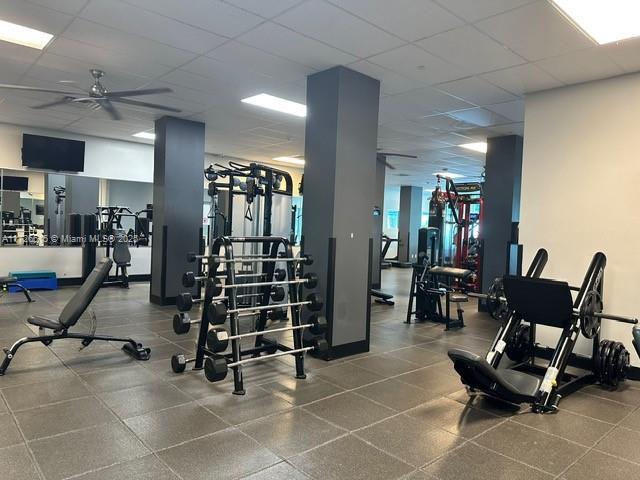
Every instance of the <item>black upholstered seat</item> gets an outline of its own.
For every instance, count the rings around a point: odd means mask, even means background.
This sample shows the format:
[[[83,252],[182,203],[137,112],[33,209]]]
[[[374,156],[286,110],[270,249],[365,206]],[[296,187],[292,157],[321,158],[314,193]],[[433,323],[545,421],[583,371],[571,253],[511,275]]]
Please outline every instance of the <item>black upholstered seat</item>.
[[[482,357],[464,350],[452,349],[447,353],[454,363],[454,367],[466,385],[472,388],[478,389],[490,395],[496,396],[509,402],[518,403],[533,402],[541,384],[540,378],[520,371],[509,369],[495,369]]]
[[[468,277],[472,273],[471,270],[451,267],[436,266],[429,269],[428,272],[430,274],[439,276],[457,278],[463,279]]]
[[[113,264],[112,260],[108,258],[103,258],[95,267],[81,286],[67,303],[60,314],[57,320],[34,316],[28,318],[28,323],[37,326],[57,330],[66,329],[74,325],[85,311],[99,290],[102,284],[106,279]]]
[[[10,276],[4,276],[0,277],[0,284],[6,284],[13,283],[17,282],[17,278]]]

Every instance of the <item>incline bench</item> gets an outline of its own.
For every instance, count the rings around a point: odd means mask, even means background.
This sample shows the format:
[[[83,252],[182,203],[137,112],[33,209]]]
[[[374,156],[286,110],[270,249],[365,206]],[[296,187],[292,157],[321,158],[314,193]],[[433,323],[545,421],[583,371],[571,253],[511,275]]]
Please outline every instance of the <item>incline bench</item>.
[[[39,327],[40,335],[32,337],[25,337],[17,341],[9,348],[4,350],[5,354],[4,360],[0,366],[0,375],[4,375],[11,361],[20,347],[27,343],[40,342],[47,346],[55,340],[64,339],[80,339],[83,346],[88,346],[95,340],[117,342],[124,342],[122,350],[139,360],[148,360],[150,356],[150,349],[144,347],[130,338],[121,338],[104,335],[95,335],[91,332],[85,333],[71,333],[67,330],[75,325],[89,306],[106,278],[113,264],[112,260],[108,258],[103,258],[90,274],[82,285],[67,303],[56,320],[38,316],[31,316],[26,320],[30,324]],[[52,330],[52,334],[45,334],[45,330]]]

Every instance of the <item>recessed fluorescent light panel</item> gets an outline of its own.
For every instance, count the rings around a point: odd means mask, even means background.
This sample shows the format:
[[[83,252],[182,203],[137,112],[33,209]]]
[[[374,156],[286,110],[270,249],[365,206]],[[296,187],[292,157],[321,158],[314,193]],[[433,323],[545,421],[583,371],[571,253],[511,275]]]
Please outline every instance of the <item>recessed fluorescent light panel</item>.
[[[292,157],[286,156],[282,156],[280,157],[274,157],[273,160],[276,161],[286,163],[303,166],[305,165],[305,161],[304,158]]]
[[[450,172],[437,172],[432,175],[437,176],[453,179],[460,178],[464,177],[463,176],[463,175]]]
[[[640,2],[636,0],[551,0],[553,5],[579,29],[597,43],[601,45],[640,36]]]
[[[155,140],[155,133],[146,131],[142,131],[132,135],[134,137],[150,140]]]
[[[0,40],[28,47],[42,50],[51,40],[54,37],[51,34],[6,21],[0,20]]]
[[[487,151],[487,143],[485,142],[478,142],[474,143],[470,143],[458,145],[461,147],[470,150],[482,153],[486,153]]]
[[[298,103],[264,93],[240,100],[245,103],[276,111],[293,115],[299,117],[306,117],[306,105]]]

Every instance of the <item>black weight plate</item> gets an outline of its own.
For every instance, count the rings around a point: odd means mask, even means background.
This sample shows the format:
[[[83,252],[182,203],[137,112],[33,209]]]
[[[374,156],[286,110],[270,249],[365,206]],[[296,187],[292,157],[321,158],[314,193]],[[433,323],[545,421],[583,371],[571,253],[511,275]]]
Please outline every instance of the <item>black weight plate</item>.
[[[611,342],[608,340],[603,340],[600,342],[599,355],[596,363],[597,365],[597,372],[598,378],[601,383],[605,383],[605,364],[607,351]]]
[[[611,386],[611,381],[609,375],[609,366],[612,359],[612,353],[614,349],[616,342],[610,340],[607,346],[604,351],[603,359],[601,364],[602,368],[602,372],[603,382],[606,386]]]
[[[609,355],[607,365],[607,375],[609,382],[609,386],[614,388],[617,387],[618,381],[618,374],[617,367],[618,361],[621,351],[620,349],[625,347],[619,342],[614,342]]]

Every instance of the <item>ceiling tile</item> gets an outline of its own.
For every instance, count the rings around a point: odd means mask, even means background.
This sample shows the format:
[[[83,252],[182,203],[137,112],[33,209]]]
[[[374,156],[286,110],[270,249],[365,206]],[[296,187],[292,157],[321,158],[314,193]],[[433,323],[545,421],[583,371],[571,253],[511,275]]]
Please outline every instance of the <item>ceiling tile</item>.
[[[433,114],[455,110],[466,109],[473,106],[466,102],[430,87],[426,87],[401,94],[385,97],[380,100],[380,111],[383,112],[395,113],[397,117],[410,120]]]
[[[467,78],[445,83],[438,85],[437,88],[475,105],[481,106],[504,102],[515,99],[514,95],[478,77],[469,77]]]
[[[89,0],[27,0],[31,3],[36,4],[47,7],[51,9],[70,14],[74,15],[78,13],[86,4]]]
[[[486,106],[487,109],[492,111],[512,121],[517,122],[524,122],[524,117],[525,105],[523,100],[516,100],[514,101],[499,103],[494,105],[490,105]]]
[[[110,27],[157,41],[173,47],[197,53],[204,53],[220,45],[226,41],[224,37],[205,31],[148,11],[127,4],[118,0],[111,0],[107,2],[99,0],[92,0],[81,13],[81,17]]]
[[[640,38],[635,38],[614,44],[610,44],[599,47],[621,67],[627,72],[635,72],[640,70],[640,56],[638,53],[640,50]]]
[[[436,0],[436,1],[455,14],[469,22],[475,22],[481,19],[496,15],[532,2],[537,0]]]
[[[269,1],[261,0],[227,0],[227,2],[246,10],[252,12],[265,18],[271,18],[301,3],[304,0],[267,0]]]
[[[474,74],[491,71],[525,63],[524,59],[472,26],[468,25],[429,38],[416,43],[429,52],[457,65],[462,67]]]
[[[30,61],[25,61],[6,59],[2,58],[2,67],[0,70],[0,83],[16,84],[22,76],[29,68],[33,63]],[[0,99],[3,95],[3,91],[5,94],[8,91],[0,89]]]
[[[355,61],[357,57],[351,55],[293,31],[285,27],[270,22],[266,22],[247,33],[236,38],[240,42],[313,68],[318,70],[322,70]]]
[[[174,67],[181,65],[196,57],[195,53],[175,48],[135,35],[128,34],[115,29],[82,19],[76,18],[64,32],[63,37],[102,48],[128,54],[133,54],[142,58],[146,61]]]
[[[362,58],[400,46],[405,43],[398,38],[334,6],[319,0],[311,0],[293,8],[273,20],[306,35]]]
[[[80,87],[87,88],[94,82],[88,69],[95,67],[96,63],[87,62],[53,54],[54,53],[45,53],[38,60],[30,70],[28,75],[42,81],[51,82],[58,82],[62,80],[69,80],[76,81]],[[133,89],[138,88],[148,82],[147,78],[142,77],[129,73],[124,73],[113,69],[106,72],[106,75],[103,80],[105,85],[112,90],[116,90]]]
[[[231,41],[210,52],[207,56],[214,58],[226,64],[241,68],[247,71],[252,71],[263,74],[275,79],[285,81],[291,81],[302,78],[313,72],[311,68],[289,60],[275,56],[250,46],[244,45],[236,41]]]
[[[572,84],[616,76],[625,73],[623,69],[614,62],[603,50],[598,47],[594,47],[590,49],[574,52],[556,57],[545,59],[535,63],[536,65],[555,77],[567,84]]]
[[[60,33],[71,21],[73,17],[69,15],[35,4],[26,2],[23,0],[3,0],[0,3],[0,17],[4,20],[49,33],[55,35]]]
[[[462,20],[430,0],[328,0],[332,3],[375,25],[408,41],[413,41],[433,35],[464,24]]]
[[[187,24],[221,35],[232,38],[251,29],[263,21],[263,19],[253,14],[229,4],[218,0],[191,0],[187,3],[173,0],[124,0],[129,3],[149,11],[152,11]]]
[[[171,70],[171,67],[151,62],[142,55],[137,55],[135,51],[127,53],[121,52],[117,52],[82,43],[62,37],[58,37],[52,43],[47,52],[53,54],[75,59],[86,64],[88,68],[99,68],[104,70],[108,73],[111,70],[115,70],[145,77],[152,78],[166,73]]]
[[[490,127],[510,123],[508,119],[498,114],[483,108],[473,108],[475,109],[462,110],[448,113],[449,116],[456,120],[472,125],[480,127]]]
[[[393,71],[389,70],[365,60],[362,60],[348,65],[347,67],[381,81],[381,92],[388,95],[393,95],[424,87],[424,84],[415,80],[398,74]]]
[[[591,41],[568,22],[555,8],[545,1],[538,1],[500,15],[487,19],[475,24],[480,30],[502,43],[526,59],[532,61],[559,55],[591,46]]]
[[[467,76],[468,72],[461,68],[445,61],[437,57],[414,45],[406,45],[399,48],[371,57],[368,60],[376,64],[430,85],[460,78]]]
[[[534,92],[558,87],[563,85],[563,83],[532,63],[514,67],[481,75],[482,78],[516,95],[521,95]]]
[[[0,58],[2,61],[9,60],[20,62],[34,62],[40,55],[42,51],[35,49],[7,42],[0,41]]]

